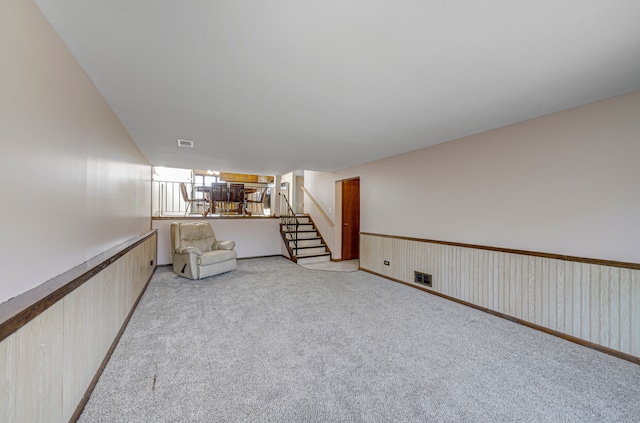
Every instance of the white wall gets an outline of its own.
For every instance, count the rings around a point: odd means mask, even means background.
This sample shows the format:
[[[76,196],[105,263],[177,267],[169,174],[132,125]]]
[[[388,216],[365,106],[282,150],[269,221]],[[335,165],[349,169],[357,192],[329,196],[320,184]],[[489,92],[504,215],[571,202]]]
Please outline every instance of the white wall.
[[[326,210],[335,210],[334,180],[361,176],[361,231],[465,243],[627,262],[640,263],[640,139],[640,95],[639,91],[389,158],[330,174],[305,171],[305,186]]]
[[[294,180],[295,176],[293,172],[291,172],[281,176],[281,184],[286,182],[288,186],[287,190],[281,190],[280,192],[287,197],[288,200],[290,205],[293,204],[292,201],[295,192],[294,187]]]
[[[236,249],[239,258],[278,255],[282,254],[281,247],[283,243],[279,230],[279,219],[273,218],[220,218],[218,219],[207,219],[211,226],[218,240],[232,240],[236,242]],[[158,229],[158,265],[172,264],[170,226],[173,221],[169,219],[152,220],[153,229]]]
[[[3,223],[0,263],[3,273],[0,289],[0,303],[20,294],[126,240],[150,229],[150,165],[99,93],[32,1],[18,0],[3,0],[0,5],[0,136],[2,151],[0,158],[0,195],[3,204],[0,213]]]

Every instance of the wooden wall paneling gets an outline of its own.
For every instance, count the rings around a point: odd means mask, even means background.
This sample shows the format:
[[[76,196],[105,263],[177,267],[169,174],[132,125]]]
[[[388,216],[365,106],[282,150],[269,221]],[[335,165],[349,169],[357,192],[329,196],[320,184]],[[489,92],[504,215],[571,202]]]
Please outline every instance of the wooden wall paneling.
[[[600,295],[601,291],[600,286],[600,267],[591,264],[590,269],[590,305],[589,303],[590,311],[590,331],[587,339],[592,342],[599,343],[600,328],[599,330],[600,322]]]
[[[2,400],[2,407],[0,407],[0,422],[13,422],[17,421],[16,399],[17,369],[16,334],[12,334],[0,343],[0,397]]]
[[[86,342],[99,334],[96,325],[96,317],[94,313],[94,305],[96,286],[95,280],[101,277],[98,274],[62,299],[64,308],[63,323],[64,330],[63,335],[64,354],[63,371],[63,421],[69,421],[97,369],[96,357],[100,352],[95,350],[100,346],[98,342]]]
[[[505,314],[509,314],[510,300],[510,278],[509,280],[511,263],[510,263],[508,255],[504,254],[499,254],[499,277],[500,283],[499,285],[500,289],[499,296],[500,294],[501,312]]]
[[[534,267],[533,257],[522,256],[522,260],[521,289],[521,299],[523,304],[522,319],[526,321],[531,321],[531,314],[533,314],[533,309],[532,307],[534,282],[530,282],[530,281]]]
[[[118,294],[115,305],[117,308],[117,314],[114,320],[114,326],[119,328],[124,320],[125,318],[131,303],[131,287],[132,273],[137,271],[136,266],[137,256],[136,251],[130,251],[123,259],[119,261],[115,267],[116,275],[113,281],[118,290]]]
[[[592,260],[569,260],[534,254],[519,254],[509,251],[498,251],[487,248],[467,247],[439,242],[430,242],[398,237],[362,235],[361,267],[397,280],[413,283],[413,271],[417,270],[433,274],[433,291],[537,325],[627,354],[640,355],[640,306],[640,272],[633,264],[611,265],[596,263]],[[391,260],[391,266],[383,266],[383,260]]]
[[[381,266],[382,257],[384,253],[386,247],[384,244],[388,241],[383,239],[370,237],[369,239],[371,252],[373,253],[371,257],[371,261],[370,265],[377,271],[382,274],[384,269]]]
[[[137,292],[142,292],[145,286],[147,281],[152,274],[154,269],[157,262],[155,256],[154,251],[151,247],[151,243],[156,241],[156,234],[153,236],[144,243],[144,258],[145,256],[144,269],[145,269],[142,273],[143,277],[141,279],[138,283]],[[151,263],[153,260],[153,266]]]
[[[119,327],[118,322],[119,322],[123,307],[120,303],[122,296],[122,289],[120,281],[118,279],[119,275],[118,268],[115,264],[105,269],[105,273],[103,281],[103,291],[105,294],[105,307],[108,313],[107,318],[103,321],[104,325],[104,333],[105,339],[113,339],[116,335]]]
[[[409,262],[407,254],[407,247],[400,251],[402,241],[394,238],[391,247],[392,256],[391,263],[392,267],[395,278],[399,279],[406,280],[406,275],[409,271],[409,269],[414,267],[412,263]]]
[[[598,343],[608,346],[610,345],[610,317],[611,299],[610,295],[611,281],[611,273],[610,271],[611,267],[607,266],[598,266],[600,269],[600,282],[599,286],[600,290],[599,297],[600,301],[599,308],[600,313],[599,316],[601,324],[599,326]]]
[[[535,302],[536,282],[535,276],[536,274],[535,270],[536,268],[536,257],[527,257],[527,291],[528,315],[525,320],[530,322],[535,323],[536,317],[536,306]]]
[[[73,416],[135,302],[155,269],[151,262],[157,260],[156,233],[131,249],[106,266],[68,292],[56,302],[47,305],[42,312],[23,324],[17,331],[0,342],[0,393],[3,399],[3,405],[0,409],[0,421],[39,421],[54,422],[69,421]]]
[[[508,254],[510,265],[508,277],[509,283],[509,305],[508,314],[519,318],[521,306],[520,297],[520,292],[522,288],[522,282],[521,278],[522,268],[522,264],[517,255],[512,254]]]
[[[491,282],[492,276],[492,257],[490,251],[484,251],[482,255],[482,261],[480,267],[482,285],[480,288],[482,293],[481,302],[482,306],[487,307],[492,303],[492,286]]]
[[[541,296],[537,300],[540,304],[541,308],[541,312],[539,320],[540,324],[545,327],[551,327],[550,324],[550,272],[549,261],[544,259],[540,259],[541,265],[540,272],[537,277],[538,283],[541,284]]]
[[[424,271],[424,263],[425,259],[424,252],[416,242],[411,242],[407,244],[407,251],[406,258],[407,266],[402,270],[404,271],[403,280],[407,280],[409,278],[413,279],[413,271],[415,270]]]
[[[479,304],[486,306],[489,301],[490,287],[489,278],[490,276],[488,272],[489,264],[490,257],[489,256],[490,252],[486,251],[481,251],[478,264],[479,275],[480,279],[476,283],[477,288],[479,291]]]
[[[472,290],[471,288],[472,278],[471,274],[472,270],[470,263],[471,259],[471,255],[472,251],[469,249],[464,249],[461,263],[462,277],[461,283],[462,287],[462,295],[461,299],[470,303],[471,299],[470,294]]]
[[[95,276],[93,281],[96,296],[94,305],[94,311],[96,322],[96,332],[93,337],[94,341],[99,345],[99,350],[106,352],[113,339],[112,335],[114,323],[112,322],[114,314],[113,308],[113,302],[114,290],[112,287],[112,280],[109,273],[104,271]]]
[[[62,302],[57,302],[17,332],[17,367],[16,402],[17,416],[16,421],[23,422],[63,422],[62,406],[63,400],[62,395],[63,377],[62,373],[63,355],[62,335],[63,331],[63,307]]]
[[[446,283],[445,276],[446,270],[444,266],[443,256],[443,252],[444,246],[440,245],[434,245],[433,252],[433,263],[434,267],[432,277],[437,280],[437,292],[443,292]],[[434,281],[432,288],[435,290],[436,285]]]
[[[133,302],[135,284],[134,280],[140,271],[141,252],[140,248],[129,252],[127,257],[119,263],[118,269],[118,276],[117,280],[121,290],[121,307],[118,319],[124,321]]]
[[[555,329],[565,333],[564,326],[565,328],[564,319],[564,296],[565,280],[564,263],[557,260],[550,260],[555,266],[555,304],[551,304],[554,311],[551,320],[555,320]]]
[[[479,275],[479,279],[476,283],[477,288],[479,292],[479,305],[486,306],[488,303],[488,293],[490,288],[488,280],[489,275],[487,271],[488,267],[489,259],[489,252],[484,250],[480,252],[478,266]]]
[[[581,289],[582,293],[581,300],[581,333],[580,338],[585,339],[590,339],[591,315],[591,297],[592,293],[591,286],[591,266],[587,264],[580,264],[581,274],[581,283],[582,287]]]
[[[612,267],[609,267],[610,274],[609,303],[609,339],[608,343],[609,347],[619,350],[620,346],[619,337],[620,315],[619,317],[620,303],[620,297],[619,293],[620,285],[620,269]]]
[[[444,256],[446,269],[446,273],[444,281],[448,289],[447,295],[457,298],[455,294],[456,275],[455,262],[455,246],[445,246],[444,251],[445,255]]]
[[[498,302],[499,301],[498,294],[499,291],[498,286],[498,280],[499,274],[498,263],[499,259],[497,253],[493,251],[489,251],[489,257],[488,270],[489,274],[488,281],[489,285],[488,298],[488,303],[487,303],[492,310],[496,310],[500,308]]]
[[[573,314],[572,318],[573,324],[573,329],[571,334],[577,337],[581,337],[581,316],[582,308],[581,310],[583,286],[581,279],[582,275],[581,271],[582,267],[580,263],[571,263],[573,282],[573,295],[572,299],[573,309]]]
[[[493,307],[497,312],[502,308],[501,299],[501,284],[502,280],[501,275],[502,271],[501,267],[501,254],[495,252],[491,252],[492,260],[492,295]]]
[[[448,269],[450,284],[450,293],[449,295],[455,298],[459,298],[458,287],[459,281],[458,262],[457,247],[451,245],[448,249]]]
[[[512,316],[518,317],[519,304],[517,302],[519,298],[518,291],[521,286],[520,280],[521,270],[521,260],[519,260],[519,257],[513,254],[508,254],[510,264],[508,280],[509,278],[509,305],[508,314]]]
[[[564,332],[573,335],[573,263],[569,262],[562,263],[564,284],[563,291],[563,308],[562,319]]]
[[[414,243],[422,258],[421,265],[419,270],[425,273],[432,275],[432,285],[436,284],[433,278],[433,255],[431,245],[417,245],[421,243]]]
[[[632,332],[630,341],[631,347],[631,355],[640,356],[640,271],[636,270],[631,270],[631,288],[632,292],[631,297],[632,298],[631,305],[631,316],[629,320],[631,323],[631,328]]]
[[[461,265],[463,252],[461,248],[457,247],[452,247],[451,253],[452,255],[450,264],[452,265],[452,274],[454,279],[453,290],[454,294],[454,298],[463,299],[463,293],[462,295],[463,288],[462,269]]]
[[[447,292],[445,294],[451,296],[455,298],[453,291],[454,285],[455,275],[453,259],[453,251],[455,247],[451,246],[444,246],[444,253],[443,257],[444,263],[443,262],[444,269],[444,273],[443,280],[444,284],[447,288]]]
[[[361,249],[360,253],[359,266],[363,267],[369,264],[369,260],[371,255],[371,250],[370,245],[371,237],[366,235],[360,234],[360,249]]]
[[[386,239],[387,240],[382,240],[381,244],[383,245],[383,253],[377,261],[376,265],[386,274],[392,275],[392,271],[391,273],[393,263],[389,266],[384,266],[382,263],[383,260],[391,260],[392,258],[391,254],[392,250],[392,240]]]
[[[548,317],[549,321],[547,327],[557,331],[558,327],[558,288],[559,284],[558,277],[558,260],[546,259],[545,262],[549,264],[549,274],[544,276],[548,277],[547,281],[549,292],[549,298],[541,300],[549,305]]]
[[[441,251],[437,258],[439,263],[439,267],[440,273],[439,277],[441,289],[440,293],[449,294],[450,286],[449,278],[450,278],[449,272],[448,251],[449,246],[441,246],[440,249]]]
[[[631,331],[631,313],[630,309],[631,299],[631,269],[620,269],[620,286],[619,291],[620,301],[619,314],[620,318],[619,333],[619,347],[621,351],[631,353],[630,342],[632,334]]]
[[[382,251],[381,239],[368,236],[362,236],[363,241],[364,241],[361,247],[361,251],[360,266],[365,265],[377,272],[381,273],[379,268],[376,263],[377,258]]]
[[[470,302],[476,304],[480,304],[480,291],[481,290],[477,289],[480,282],[480,272],[481,250],[472,250],[470,260],[470,266],[472,271],[471,280],[471,285]]]

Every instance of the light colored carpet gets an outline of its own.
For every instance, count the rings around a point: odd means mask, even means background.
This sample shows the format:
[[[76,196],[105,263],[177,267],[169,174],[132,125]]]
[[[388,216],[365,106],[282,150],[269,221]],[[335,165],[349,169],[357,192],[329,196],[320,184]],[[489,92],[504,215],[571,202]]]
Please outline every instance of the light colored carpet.
[[[429,294],[362,272],[322,272],[305,270],[282,257],[240,260],[236,271],[199,281],[190,281],[174,275],[169,268],[159,268],[153,278],[83,412],[79,422],[583,422],[640,422],[640,366],[627,362]]]
[[[358,271],[359,267],[359,259],[351,260],[336,262],[332,262],[332,261],[316,263],[306,264],[302,264],[301,266],[308,269],[313,270],[329,271],[346,272],[353,272]]]

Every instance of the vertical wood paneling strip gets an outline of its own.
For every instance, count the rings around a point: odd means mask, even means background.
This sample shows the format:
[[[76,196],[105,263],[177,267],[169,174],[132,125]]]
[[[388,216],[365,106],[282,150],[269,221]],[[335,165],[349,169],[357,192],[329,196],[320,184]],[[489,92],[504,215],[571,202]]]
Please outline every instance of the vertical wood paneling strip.
[[[490,290],[490,285],[489,280],[490,276],[489,267],[489,251],[481,251],[480,276],[480,281],[481,285],[478,287],[481,291],[481,301],[480,305],[488,308],[489,302],[488,294]]]
[[[449,257],[448,253],[449,247],[447,246],[439,246],[439,266],[442,284],[444,292],[449,292],[450,285],[449,280],[450,280],[449,269]]]
[[[565,303],[565,266],[564,268],[565,263],[552,260],[552,262],[556,263],[556,293],[555,322],[555,326],[556,330],[565,333],[565,309],[564,311]]]
[[[518,314],[520,318],[524,320],[528,320],[528,259],[526,256],[518,255],[519,270],[518,277],[518,287],[519,305],[521,309]]]
[[[454,253],[455,247],[451,246],[446,246],[445,250],[446,270],[446,274],[445,279],[447,282],[447,295],[455,296],[454,292],[455,284],[454,257]]]
[[[577,337],[581,337],[581,330],[582,297],[582,293],[584,288],[581,280],[582,276],[581,272],[582,266],[578,263],[571,263],[573,275],[573,331],[571,334]]]
[[[468,282],[469,278],[468,275],[469,269],[468,264],[469,250],[464,248],[459,248],[460,260],[459,276],[460,280],[460,298],[468,302]]]
[[[595,341],[602,345],[609,346],[610,338],[610,299],[611,277],[610,267],[606,266],[598,266],[600,271],[600,284],[599,301],[600,299],[599,308],[600,312],[599,316],[600,322],[599,327],[600,331],[598,335],[598,341]]]
[[[591,289],[590,308],[590,331],[588,340],[596,343],[600,342],[599,336],[600,334],[600,295],[601,291],[600,286],[600,268],[597,266],[590,266],[590,285]]]
[[[564,291],[564,327],[567,334],[576,335],[574,334],[573,315],[574,298],[573,275],[574,266],[572,262],[564,262],[564,278],[565,282]]]
[[[96,360],[92,360],[96,355],[95,348],[100,342],[92,342],[85,345],[84,341],[93,337],[99,333],[99,329],[91,324],[97,320],[93,314],[95,305],[94,301],[100,301],[95,294],[96,281],[101,275],[97,275],[69,294],[62,300],[64,309],[63,322],[63,344],[65,348],[63,363],[63,418],[67,422],[74,412],[93,376],[98,368],[93,368]]]
[[[454,264],[453,262],[454,258],[454,253],[453,251],[455,247],[450,246],[446,246],[445,251],[446,269],[446,273],[445,280],[448,282],[446,283],[447,289],[447,295],[454,297],[454,287],[455,283]]]
[[[536,257],[527,257],[528,267],[528,295],[527,295],[529,315],[528,316],[527,321],[534,323],[536,322],[536,304],[535,300],[536,280],[535,281]]]
[[[63,421],[62,409],[63,355],[62,335],[63,331],[63,307],[62,302],[57,302],[33,320],[16,332],[17,348],[17,366],[16,405],[18,422],[59,422]]]
[[[472,250],[470,255],[472,274],[471,272],[470,287],[470,294],[471,302],[475,304],[479,304],[479,290],[477,289],[478,285],[479,277],[479,250]]]
[[[555,329],[556,327],[556,287],[555,283],[556,275],[556,260],[543,259],[543,276],[544,280],[543,288],[547,291],[543,295],[542,299],[543,309],[543,315],[547,322],[544,326],[548,328]]]
[[[544,282],[548,279],[544,277],[543,268],[543,258],[535,257],[535,318],[534,323],[541,325],[543,325],[543,301],[544,303],[543,295],[546,291],[545,292]]]
[[[630,318],[632,332],[631,337],[631,355],[640,356],[640,271],[632,270],[631,273],[631,288],[632,292],[631,311],[631,320]]]
[[[547,327],[551,327],[550,324],[550,276],[549,261],[543,258],[539,259],[541,263],[541,269],[539,275],[539,282],[542,286],[541,295],[538,299],[541,305],[541,317],[539,321],[542,326]]]
[[[586,264],[580,264],[581,272],[582,295],[581,304],[581,338],[587,340],[591,340],[592,310],[592,302],[591,297],[592,293],[591,286],[592,282],[591,273],[591,266]]]
[[[494,256],[493,251],[487,251],[487,259],[485,271],[487,275],[486,280],[486,303],[487,308],[494,309],[494,284],[495,280],[494,271],[495,270],[494,263]]]
[[[0,342],[0,396],[2,407],[0,407],[0,422],[13,422],[17,421],[16,388],[17,382],[17,355],[16,334],[14,333]]]
[[[631,270],[627,269],[620,269],[620,324],[619,328],[620,338],[620,350],[627,353],[631,353],[630,342],[632,334],[631,333],[631,316],[630,307],[632,299],[631,296]],[[636,321],[636,325],[638,325],[639,321]]]
[[[452,262],[452,274],[454,282],[453,286],[454,286],[453,294],[454,298],[461,299],[461,277],[460,256],[460,252],[461,248],[457,247],[452,247],[452,255],[453,253]]]
[[[509,303],[508,314],[512,316],[516,316],[516,311],[518,308],[516,304],[517,292],[517,281],[516,276],[518,273],[518,265],[517,256],[512,254],[508,254],[509,265],[508,282],[508,287]]]
[[[496,256],[497,261],[496,265],[497,267],[496,272],[497,276],[496,278],[497,282],[496,286],[498,290],[498,301],[497,310],[502,313],[506,313],[509,308],[509,288],[505,276],[505,272],[509,272],[509,260],[505,260],[505,255],[501,253],[497,253]]]
[[[619,293],[620,285],[620,269],[609,267],[610,275],[609,304],[609,336],[608,347],[618,350],[620,347],[620,339],[619,335],[620,318],[619,314],[620,306],[620,297]]]

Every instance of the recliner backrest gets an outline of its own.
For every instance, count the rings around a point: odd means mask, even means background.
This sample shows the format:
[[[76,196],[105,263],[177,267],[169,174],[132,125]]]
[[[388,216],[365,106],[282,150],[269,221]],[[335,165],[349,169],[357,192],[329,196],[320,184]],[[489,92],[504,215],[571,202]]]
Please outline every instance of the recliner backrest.
[[[174,251],[180,248],[192,246],[204,251],[210,251],[216,240],[215,235],[210,225],[205,222],[182,222],[178,223],[172,223],[172,238]]]

